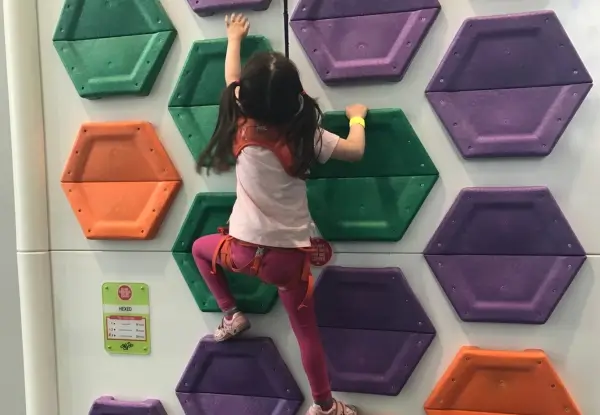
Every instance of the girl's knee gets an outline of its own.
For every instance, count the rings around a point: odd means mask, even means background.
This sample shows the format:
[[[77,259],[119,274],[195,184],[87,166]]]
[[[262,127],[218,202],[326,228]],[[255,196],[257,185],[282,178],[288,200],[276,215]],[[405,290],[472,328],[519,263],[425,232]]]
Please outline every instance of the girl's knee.
[[[193,242],[191,251],[193,256],[199,258],[203,257],[202,253],[203,249],[203,243],[202,238],[198,238]]]
[[[220,234],[212,234],[210,235],[206,235],[196,239],[192,245],[192,254],[195,258],[208,260],[212,260],[213,253],[217,246],[220,240],[221,236]]]

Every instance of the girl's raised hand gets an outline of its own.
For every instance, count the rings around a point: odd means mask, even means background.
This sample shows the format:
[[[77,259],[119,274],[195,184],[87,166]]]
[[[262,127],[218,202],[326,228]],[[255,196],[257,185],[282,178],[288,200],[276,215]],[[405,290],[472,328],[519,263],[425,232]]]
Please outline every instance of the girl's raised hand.
[[[229,40],[240,41],[247,35],[250,27],[250,24],[247,18],[243,14],[233,14],[225,16],[225,22],[227,31],[227,35]]]

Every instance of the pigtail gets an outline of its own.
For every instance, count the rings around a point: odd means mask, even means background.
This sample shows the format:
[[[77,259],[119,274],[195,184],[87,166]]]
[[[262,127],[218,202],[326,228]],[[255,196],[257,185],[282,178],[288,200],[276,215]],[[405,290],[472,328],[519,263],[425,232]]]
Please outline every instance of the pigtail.
[[[213,170],[218,173],[229,171],[234,161],[232,152],[233,144],[237,130],[237,120],[242,115],[237,101],[236,92],[236,88],[240,86],[240,83],[236,81],[228,85],[222,93],[220,103],[217,124],[210,140],[197,160],[197,170],[200,174],[204,166],[208,171]]]
[[[306,177],[308,171],[316,160],[316,155],[320,150],[322,132],[320,127],[322,116],[322,112],[316,100],[303,91],[299,96],[299,105],[298,110],[289,126],[287,133],[287,139],[288,145],[293,146],[295,159],[294,172],[297,177]],[[317,148],[315,148],[315,142],[317,143]],[[317,140],[314,139],[317,134]]]

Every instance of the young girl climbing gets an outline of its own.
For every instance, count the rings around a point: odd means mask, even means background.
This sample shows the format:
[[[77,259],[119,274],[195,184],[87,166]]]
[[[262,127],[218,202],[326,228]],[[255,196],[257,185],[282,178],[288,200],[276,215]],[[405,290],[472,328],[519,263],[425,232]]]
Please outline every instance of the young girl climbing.
[[[240,45],[249,30],[249,23],[246,17],[234,14],[225,18],[228,40],[225,64],[226,87],[221,99],[217,124],[214,134],[198,161],[199,170],[204,166],[217,173],[227,171],[235,160],[237,198],[226,230],[199,238],[193,245],[193,255],[200,272],[225,316],[214,334],[215,341],[225,341],[249,329],[250,321],[238,309],[223,272],[223,268],[255,276],[266,283],[276,285],[300,347],[302,362],[310,384],[314,403],[306,415],[358,415],[357,409],[332,398],[324,352],[317,325],[312,295],[312,275],[310,271],[309,255],[312,221],[308,208],[305,178],[314,162],[324,163],[331,158],[346,161],[359,161],[363,156],[365,144],[365,118],[368,108],[358,103],[345,108],[351,130],[346,140],[319,127],[322,114],[316,100],[304,92],[296,66],[282,54],[271,52],[255,53],[241,70]]]

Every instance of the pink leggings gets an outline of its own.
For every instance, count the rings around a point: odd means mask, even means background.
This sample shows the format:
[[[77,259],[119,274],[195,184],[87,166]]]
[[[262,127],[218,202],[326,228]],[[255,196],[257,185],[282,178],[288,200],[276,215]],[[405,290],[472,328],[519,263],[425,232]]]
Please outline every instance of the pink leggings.
[[[258,277],[264,282],[278,286],[288,286],[295,280],[299,280],[298,284],[293,284],[291,289],[279,289],[279,296],[286,310],[300,348],[302,362],[310,384],[314,401],[320,402],[329,400],[331,396],[330,384],[325,361],[325,357],[316,321],[313,298],[307,300],[303,308],[299,310],[299,306],[303,302],[308,287],[306,282],[300,281],[306,253],[292,249],[288,251],[267,249],[263,257]],[[236,306],[235,301],[222,270],[219,266],[216,275],[211,275],[212,261],[213,255],[222,235],[218,234],[212,234],[200,238],[193,243],[192,253],[197,266],[207,285],[214,296],[221,310],[225,311],[230,310]],[[234,242],[231,249],[231,255],[236,266],[240,267],[250,263],[254,257],[256,249],[251,247],[241,245]],[[247,268],[242,272],[249,272]]]

